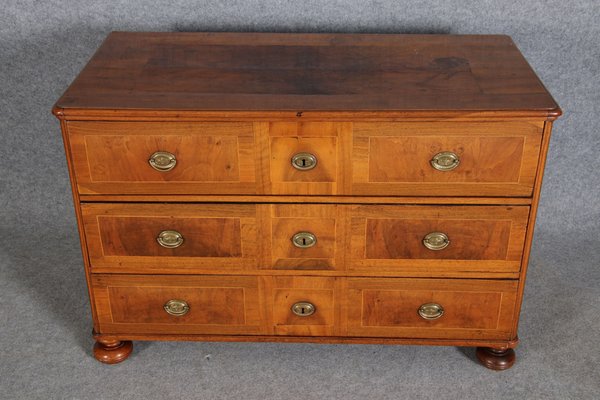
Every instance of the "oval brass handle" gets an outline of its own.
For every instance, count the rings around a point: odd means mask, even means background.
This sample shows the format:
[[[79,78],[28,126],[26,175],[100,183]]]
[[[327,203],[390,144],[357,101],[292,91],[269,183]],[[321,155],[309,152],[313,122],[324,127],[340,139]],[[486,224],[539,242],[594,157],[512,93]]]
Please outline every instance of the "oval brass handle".
[[[420,306],[418,310],[418,314],[424,319],[429,320],[434,320],[440,318],[444,313],[444,309],[440,304],[434,303],[427,303]]]
[[[179,232],[172,230],[167,230],[160,232],[157,238],[157,242],[163,247],[168,248],[176,248],[182,245],[184,241],[183,236]]]
[[[301,317],[306,317],[311,315],[315,313],[316,309],[316,308],[312,303],[304,301],[300,302],[298,302],[294,304],[293,304],[291,309],[294,314]]]
[[[189,312],[190,308],[187,302],[183,300],[172,299],[167,302],[163,306],[165,311],[169,314],[175,316],[183,316]]]
[[[317,239],[315,235],[309,232],[298,232],[300,233],[296,233],[292,238],[293,245],[299,248],[309,248],[315,245],[317,241]]]
[[[431,250],[437,251],[445,249],[451,243],[448,237],[445,233],[439,232],[432,232],[428,234],[423,238],[423,245],[427,248]]]
[[[148,161],[151,167],[158,171],[162,172],[166,172],[172,170],[176,165],[177,161],[175,155],[169,152],[163,151],[158,151],[151,155]]]
[[[303,171],[310,170],[316,167],[317,163],[317,159],[315,155],[305,152],[301,152],[296,154],[292,157],[291,162],[292,166],[297,169]]]
[[[455,169],[460,163],[459,157],[456,153],[448,151],[444,151],[437,154],[433,156],[433,157],[430,161],[432,167],[437,170],[442,171],[449,171]]]

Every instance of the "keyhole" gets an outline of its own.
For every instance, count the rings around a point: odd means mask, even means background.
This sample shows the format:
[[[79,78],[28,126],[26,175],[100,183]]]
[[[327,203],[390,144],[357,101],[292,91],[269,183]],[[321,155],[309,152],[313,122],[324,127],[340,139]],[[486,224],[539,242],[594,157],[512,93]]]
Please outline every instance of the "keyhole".
[[[315,307],[311,303],[305,302],[297,302],[299,303],[295,303],[292,307],[292,312],[296,315],[302,317],[313,315],[315,311]]]
[[[291,160],[293,167],[303,171],[312,169],[316,166],[317,160],[313,154],[307,153],[301,152],[303,153],[298,153],[293,156]]]
[[[303,248],[308,248],[314,246],[316,243],[316,238],[312,233],[306,232],[297,232],[292,238],[292,242],[296,247]]]

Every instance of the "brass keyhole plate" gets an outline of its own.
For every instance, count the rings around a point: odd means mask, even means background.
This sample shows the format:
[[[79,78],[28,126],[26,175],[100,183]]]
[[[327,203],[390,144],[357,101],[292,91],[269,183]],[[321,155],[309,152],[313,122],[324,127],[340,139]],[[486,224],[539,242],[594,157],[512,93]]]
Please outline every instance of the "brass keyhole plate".
[[[293,304],[291,309],[294,314],[301,317],[306,317],[312,315],[316,310],[316,308],[312,303],[303,301],[304,302],[298,302],[294,304]]]
[[[293,245],[299,248],[308,248],[312,247],[316,244],[317,240],[316,236],[309,232],[298,232],[292,238]]]
[[[295,154],[292,158],[291,161],[292,166],[297,169],[303,171],[310,170],[316,167],[317,163],[317,158],[312,154],[304,152]]]

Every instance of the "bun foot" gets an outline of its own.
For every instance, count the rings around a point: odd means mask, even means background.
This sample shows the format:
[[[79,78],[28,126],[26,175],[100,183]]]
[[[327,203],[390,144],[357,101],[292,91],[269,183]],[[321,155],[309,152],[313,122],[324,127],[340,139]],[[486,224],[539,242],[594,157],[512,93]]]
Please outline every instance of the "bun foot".
[[[510,348],[506,349],[498,349],[483,347],[478,347],[476,351],[476,355],[481,364],[487,368],[494,370],[505,370],[511,368],[514,364],[516,359],[514,350]]]
[[[94,357],[100,362],[108,364],[114,364],[119,363],[128,358],[132,351],[133,346],[131,341],[125,341],[111,340],[96,338],[96,342],[93,349]]]

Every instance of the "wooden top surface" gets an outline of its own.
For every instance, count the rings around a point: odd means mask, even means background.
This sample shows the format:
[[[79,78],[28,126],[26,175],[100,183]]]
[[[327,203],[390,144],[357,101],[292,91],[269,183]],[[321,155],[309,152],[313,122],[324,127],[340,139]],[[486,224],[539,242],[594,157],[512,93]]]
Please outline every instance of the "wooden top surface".
[[[533,111],[537,114],[559,115],[560,109],[508,36],[492,35],[288,34],[250,33],[144,33],[112,32],[81,73],[56,104],[55,114],[68,113],[68,109],[87,110],[155,110],[238,111],[462,111]]]

